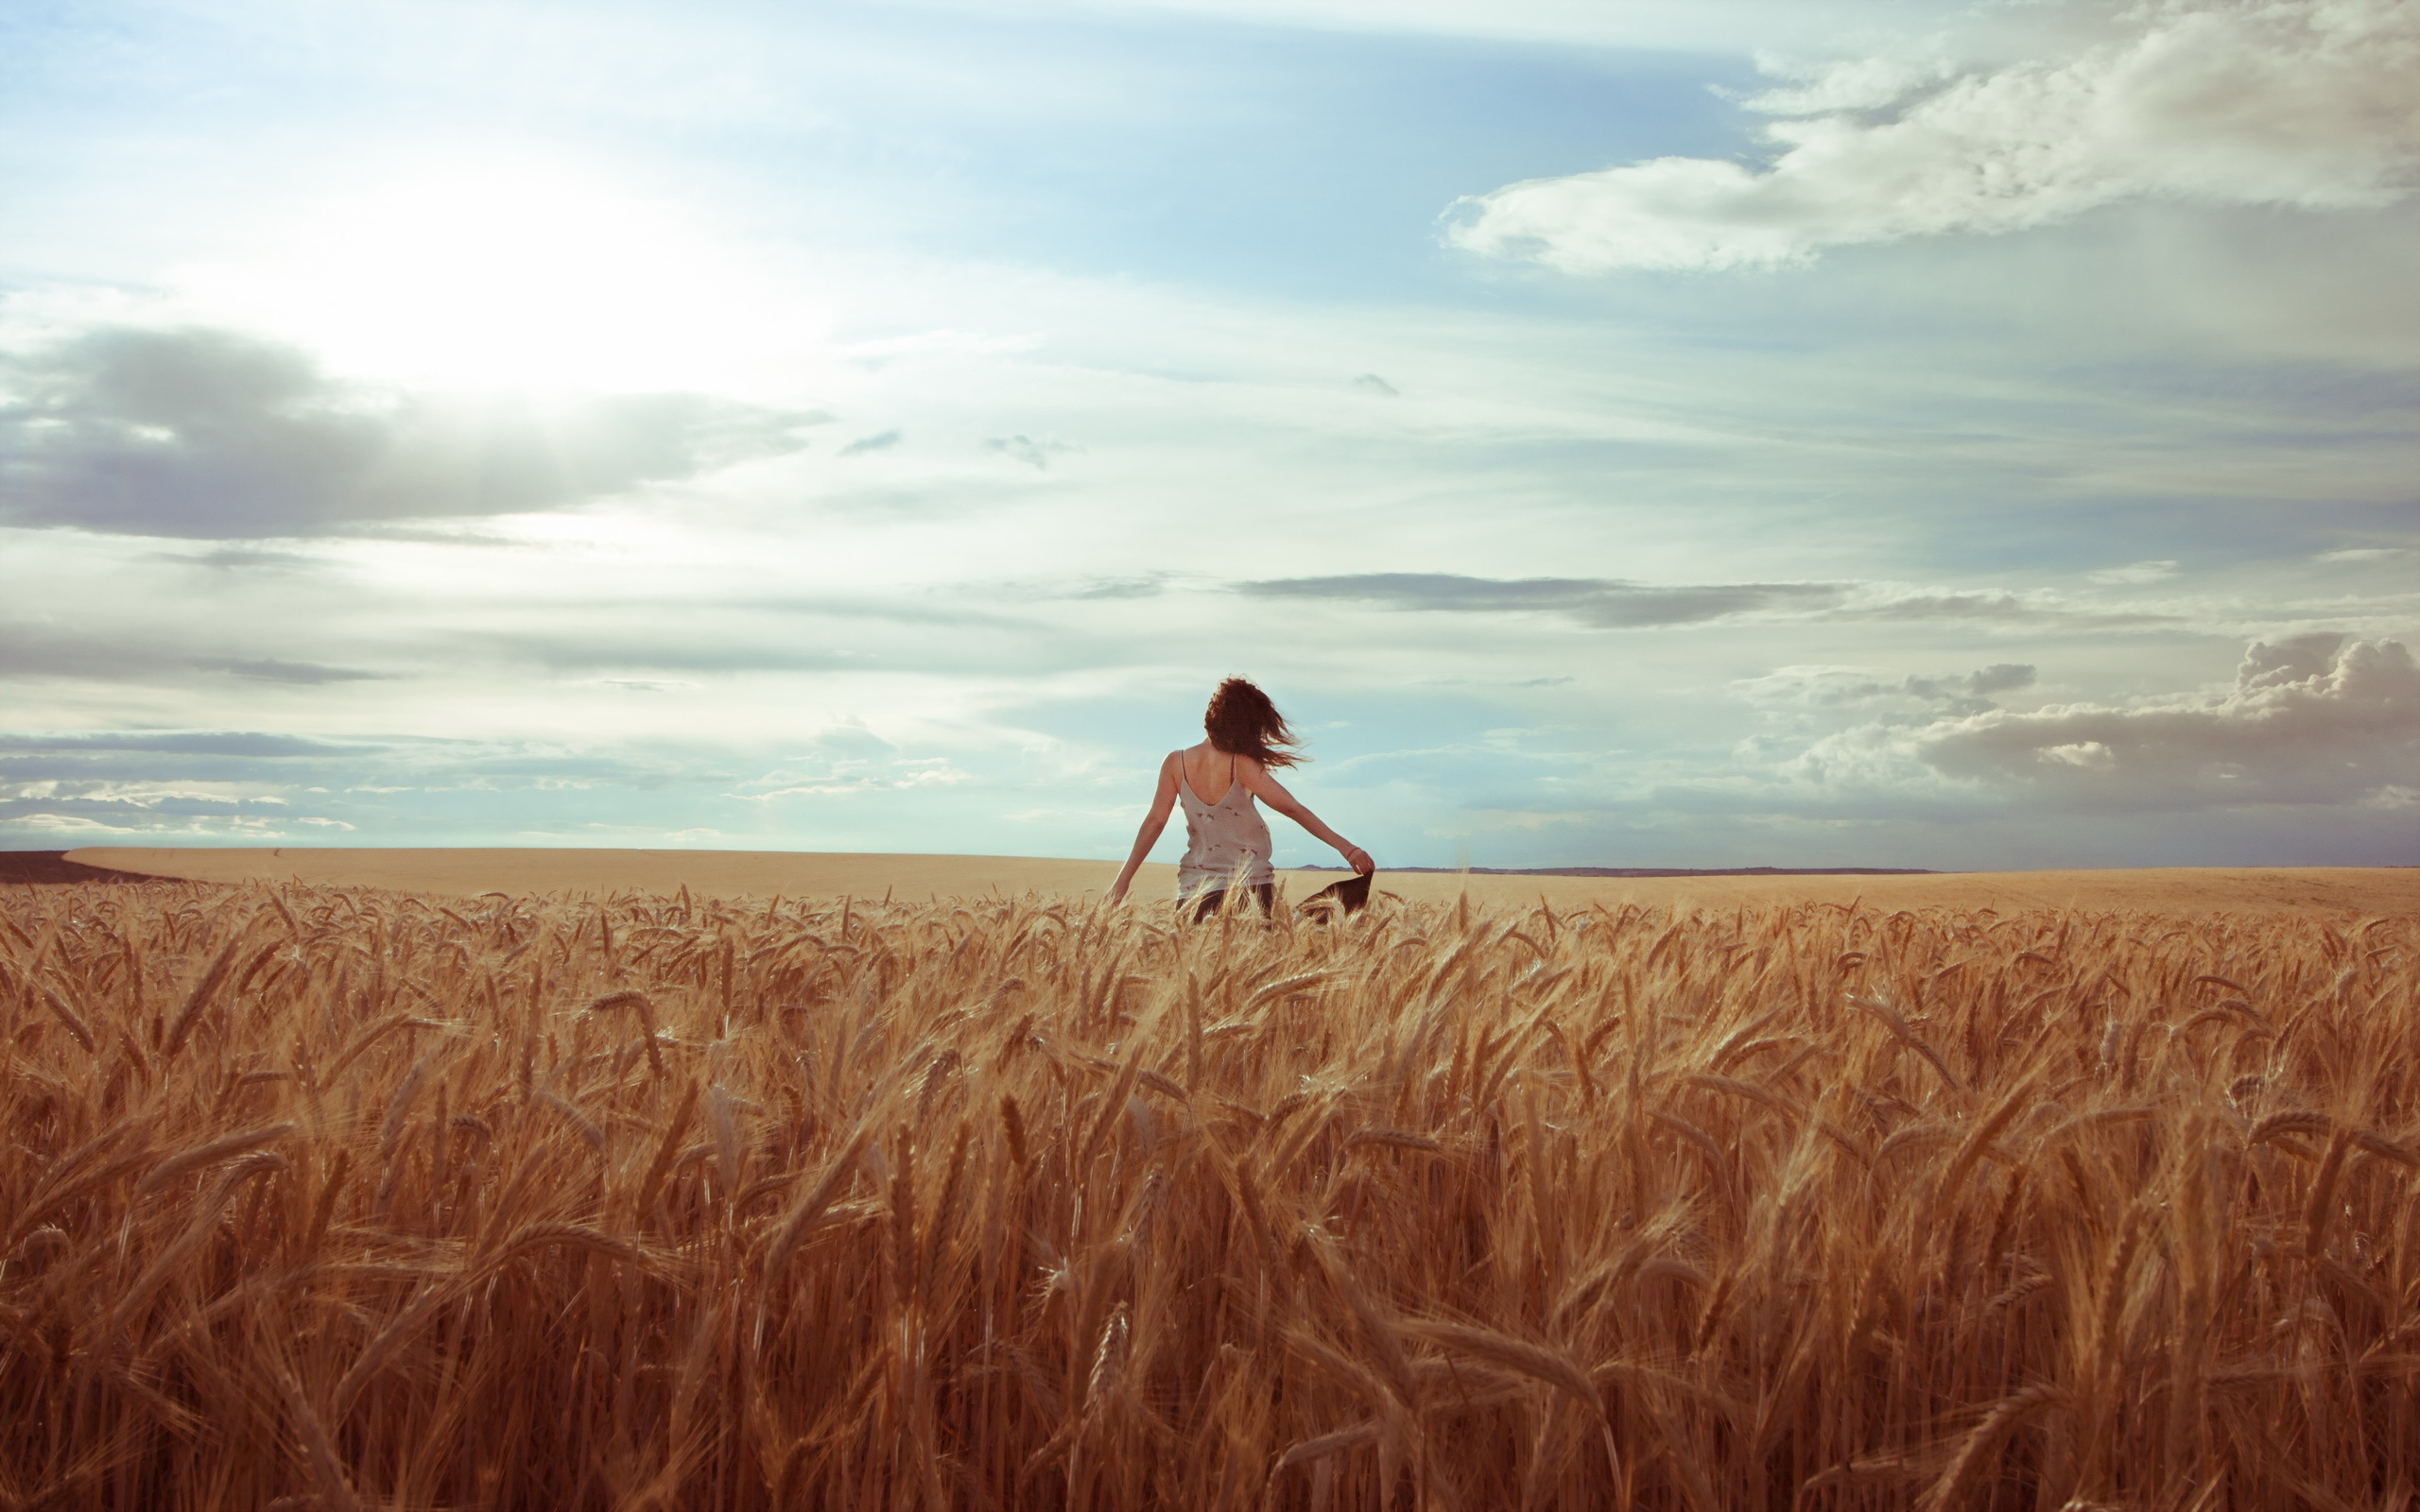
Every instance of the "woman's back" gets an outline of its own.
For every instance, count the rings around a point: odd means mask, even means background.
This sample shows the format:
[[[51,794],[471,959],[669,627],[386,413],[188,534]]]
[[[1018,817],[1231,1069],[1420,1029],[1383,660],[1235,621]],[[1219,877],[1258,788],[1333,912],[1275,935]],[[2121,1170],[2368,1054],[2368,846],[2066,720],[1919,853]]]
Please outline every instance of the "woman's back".
[[[1181,898],[1235,885],[1259,886],[1273,883],[1270,834],[1238,769],[1240,759],[1205,745],[1171,754],[1178,767],[1178,792],[1187,825],[1188,847],[1179,866],[1178,889]],[[1221,774],[1225,780],[1215,800],[1202,798],[1197,781],[1200,785],[1215,785]]]

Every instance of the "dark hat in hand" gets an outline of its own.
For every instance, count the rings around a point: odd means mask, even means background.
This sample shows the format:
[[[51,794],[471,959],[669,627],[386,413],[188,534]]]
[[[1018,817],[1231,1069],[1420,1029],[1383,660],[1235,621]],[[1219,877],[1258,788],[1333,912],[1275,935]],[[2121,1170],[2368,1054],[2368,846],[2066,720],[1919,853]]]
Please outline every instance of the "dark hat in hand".
[[[1328,886],[1305,899],[1297,907],[1297,913],[1322,920],[1357,912],[1367,904],[1374,874],[1357,874]]]

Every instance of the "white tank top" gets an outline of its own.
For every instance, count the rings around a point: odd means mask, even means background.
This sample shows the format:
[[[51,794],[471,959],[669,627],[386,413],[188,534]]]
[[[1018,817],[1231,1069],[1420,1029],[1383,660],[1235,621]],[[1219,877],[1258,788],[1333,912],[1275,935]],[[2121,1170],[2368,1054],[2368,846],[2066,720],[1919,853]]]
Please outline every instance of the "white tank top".
[[[1262,885],[1273,883],[1270,833],[1252,797],[1236,778],[1232,755],[1228,789],[1218,803],[1205,802],[1194,793],[1184,773],[1183,753],[1178,751],[1179,791],[1187,825],[1188,845],[1178,869],[1178,896],[1183,900],[1203,891],[1234,885]]]

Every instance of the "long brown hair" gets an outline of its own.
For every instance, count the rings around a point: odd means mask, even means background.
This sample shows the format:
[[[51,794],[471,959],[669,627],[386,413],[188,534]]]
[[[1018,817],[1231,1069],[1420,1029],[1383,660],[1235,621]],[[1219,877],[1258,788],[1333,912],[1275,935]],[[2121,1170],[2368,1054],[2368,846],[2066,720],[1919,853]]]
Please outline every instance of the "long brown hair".
[[[1232,676],[1220,682],[1204,713],[1204,728],[1213,747],[1227,753],[1253,758],[1270,768],[1293,766],[1305,759],[1296,748],[1301,744],[1266,694],[1249,679]]]

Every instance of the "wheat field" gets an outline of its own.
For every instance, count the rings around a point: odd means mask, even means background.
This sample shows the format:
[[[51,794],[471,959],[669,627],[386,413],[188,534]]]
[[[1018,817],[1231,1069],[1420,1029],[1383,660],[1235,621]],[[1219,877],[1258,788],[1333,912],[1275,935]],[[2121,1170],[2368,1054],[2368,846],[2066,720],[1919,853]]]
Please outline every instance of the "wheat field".
[[[2420,1246],[2414,1246],[2416,920],[1789,907],[1681,916],[1638,907],[1495,912],[1388,902],[1343,924],[1177,923],[1163,905],[1114,911],[1042,898],[908,904],[623,895],[599,902],[158,884],[14,889],[1,905],[0,1508],[2373,1508],[2409,1505],[2420,1479]]]

